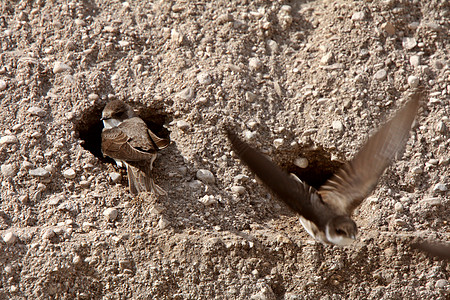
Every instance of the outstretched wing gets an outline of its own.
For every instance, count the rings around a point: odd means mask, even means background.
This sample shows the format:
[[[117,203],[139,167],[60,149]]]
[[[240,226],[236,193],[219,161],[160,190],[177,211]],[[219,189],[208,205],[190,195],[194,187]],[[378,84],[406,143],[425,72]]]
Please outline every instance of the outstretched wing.
[[[424,93],[420,91],[412,95],[410,101],[389,121],[381,127],[377,133],[371,137],[353,159],[352,161],[346,164],[319,189],[319,193],[322,197],[323,201],[327,203],[330,207],[334,207],[337,212],[350,215],[354,209],[360,205],[361,203],[375,187],[379,178],[398,152],[403,148],[409,136],[410,129],[418,109],[420,100],[424,97]]]
[[[315,189],[291,176],[282,170],[270,160],[258,151],[239,139],[237,135],[229,129],[225,129],[227,135],[232,145],[235,152],[240,158],[260,179],[271,190],[284,202],[292,209],[307,219],[317,224],[321,223],[321,219],[314,209],[313,204],[319,197]]]

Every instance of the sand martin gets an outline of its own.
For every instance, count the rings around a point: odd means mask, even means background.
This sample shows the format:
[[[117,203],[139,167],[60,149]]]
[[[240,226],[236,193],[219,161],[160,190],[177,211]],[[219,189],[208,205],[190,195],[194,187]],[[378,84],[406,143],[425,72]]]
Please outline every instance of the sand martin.
[[[272,191],[293,210],[300,214],[301,223],[308,233],[317,240],[325,244],[348,245],[355,239],[357,232],[357,226],[351,218],[352,213],[372,191],[375,187],[379,178],[398,152],[404,147],[409,136],[409,132],[419,106],[419,100],[425,96],[419,91],[412,95],[407,104],[389,121],[382,126],[366,143],[350,162],[348,162],[341,168],[317,190],[299,179],[293,174],[288,174],[266,157],[243,141],[229,129],[225,129],[228,137],[236,153],[240,158],[261,180]]]
[[[167,195],[166,191],[154,183],[151,175],[152,165],[157,155],[157,150],[165,148],[169,145],[169,140],[160,138],[149,129],[146,124],[141,118],[137,117],[131,106],[119,100],[115,100],[108,103],[102,111],[102,118],[104,126],[102,133],[102,144],[101,142],[102,153],[114,159],[120,168],[124,164],[127,170],[130,191],[134,194],[141,192],[151,192],[160,195]]]

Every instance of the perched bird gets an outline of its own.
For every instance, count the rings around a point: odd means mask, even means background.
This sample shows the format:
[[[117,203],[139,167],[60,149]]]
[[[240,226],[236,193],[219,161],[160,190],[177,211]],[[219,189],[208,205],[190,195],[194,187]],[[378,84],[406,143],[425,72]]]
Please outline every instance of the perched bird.
[[[169,140],[160,138],[149,129],[146,124],[141,118],[137,117],[131,106],[119,100],[115,100],[110,102],[103,108],[101,121],[102,119],[104,126],[102,133],[102,141],[101,146],[103,155],[106,155],[114,159],[119,167],[126,166],[128,177],[130,192],[134,194],[142,192],[151,192],[160,195],[167,195],[166,191],[154,183],[151,173],[152,169],[152,165],[157,155],[157,150],[165,148],[169,145]]]
[[[351,218],[352,213],[372,191],[375,187],[379,178],[398,152],[403,148],[409,136],[409,132],[419,106],[419,102],[424,96],[423,92],[417,91],[403,108],[389,121],[382,126],[366,143],[353,159],[341,168],[323,185],[317,190],[299,179],[293,174],[288,174],[282,170],[269,159],[240,139],[235,133],[228,129],[225,130],[235,152],[240,158],[261,180],[272,191],[293,210],[300,214],[301,223],[308,233],[317,240],[325,244],[348,245],[355,239],[357,232],[357,226]]]

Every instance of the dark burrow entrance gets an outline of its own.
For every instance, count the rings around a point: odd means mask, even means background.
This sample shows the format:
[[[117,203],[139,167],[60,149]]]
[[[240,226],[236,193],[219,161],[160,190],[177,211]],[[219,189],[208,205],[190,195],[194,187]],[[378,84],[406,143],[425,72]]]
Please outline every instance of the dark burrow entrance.
[[[100,161],[113,163],[114,161],[108,157],[104,157],[101,151],[101,134],[103,127],[103,123],[100,119],[104,105],[98,105],[91,107],[83,112],[78,120],[74,122],[76,131],[80,140],[82,140],[82,144],[83,148],[91,152],[96,157],[102,160]],[[170,133],[163,125],[166,123],[167,115],[155,113],[155,111],[151,108],[136,105],[135,103],[130,105],[138,112],[138,116],[146,122],[148,128],[160,137],[168,139]]]
[[[303,149],[295,158],[307,158],[308,164],[306,168],[299,167],[294,163],[295,159],[290,162],[291,163],[285,165],[284,169],[291,173],[295,174],[298,178],[312,186],[317,189],[327,181],[334,173],[338,171],[343,164],[341,161],[331,160],[331,154],[324,149],[320,147],[312,149]]]

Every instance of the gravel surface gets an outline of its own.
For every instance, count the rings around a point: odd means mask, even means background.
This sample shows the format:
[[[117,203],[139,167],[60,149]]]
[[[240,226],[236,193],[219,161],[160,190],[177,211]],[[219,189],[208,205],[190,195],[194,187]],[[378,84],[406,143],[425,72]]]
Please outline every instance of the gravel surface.
[[[1,167],[0,246],[0,299],[366,299],[450,299],[450,264],[410,248],[411,243],[422,239],[450,243],[450,119],[450,2],[433,0],[419,1],[386,0],[382,1],[128,1],[54,0],[16,1],[0,1],[0,163]],[[247,142],[269,155],[276,163],[314,185],[320,185],[346,160],[350,160],[371,133],[404,104],[407,92],[421,84],[430,92],[427,101],[422,104],[405,150],[385,173],[371,196],[354,213],[360,232],[355,244],[342,248],[318,244],[307,235],[295,215],[264,188],[233,154],[221,128],[232,125]],[[106,103],[115,98],[131,104],[158,135],[171,139],[171,145],[161,151],[154,165],[155,182],[168,192],[168,197],[129,194],[125,170],[118,168],[112,160],[100,155],[101,111]]]

